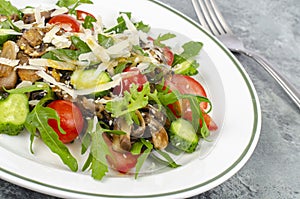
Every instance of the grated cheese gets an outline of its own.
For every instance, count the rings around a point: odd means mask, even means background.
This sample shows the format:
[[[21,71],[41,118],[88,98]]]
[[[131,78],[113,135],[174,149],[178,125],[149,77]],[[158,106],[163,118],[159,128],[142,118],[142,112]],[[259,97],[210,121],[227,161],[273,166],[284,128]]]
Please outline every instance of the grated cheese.
[[[99,60],[99,61],[106,62],[110,61],[110,58],[107,52],[106,53],[106,49],[99,45],[97,41],[92,37],[90,36],[91,37],[87,38],[86,42],[87,44],[90,48],[94,54]]]
[[[42,78],[43,78],[43,80],[54,85],[58,87],[64,91],[68,94],[74,99],[78,96],[75,94],[73,89],[69,88],[64,84],[60,82],[57,82],[53,77],[49,75],[44,71],[37,71],[36,74]]]
[[[18,65],[19,64],[19,60],[14,60],[2,57],[0,57],[0,64],[2,64],[8,66],[14,67]]]

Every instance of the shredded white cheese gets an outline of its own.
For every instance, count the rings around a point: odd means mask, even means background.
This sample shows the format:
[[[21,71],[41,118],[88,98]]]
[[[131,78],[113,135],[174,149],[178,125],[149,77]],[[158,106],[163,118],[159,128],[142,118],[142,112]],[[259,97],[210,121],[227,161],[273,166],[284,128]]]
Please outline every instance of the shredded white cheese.
[[[128,40],[124,40],[108,48],[106,51],[110,56],[110,57],[114,58],[121,57],[129,57],[130,55],[130,45]]]
[[[98,85],[93,88],[87,89],[74,90],[74,94],[77,95],[87,95],[93,93],[102,91],[107,90],[111,88],[113,88],[119,85],[120,85],[122,79],[120,74],[119,74],[112,77],[112,81],[107,83],[101,84]]]
[[[45,17],[42,17],[41,14],[41,9],[40,7],[36,7],[35,10],[35,12],[34,13],[36,22],[34,23],[36,23],[38,27],[45,27]]]
[[[110,57],[106,51],[106,49],[99,45],[97,41],[92,37],[88,37],[90,38],[87,38],[86,42],[87,44],[90,48],[94,54],[99,60],[99,61],[106,62],[110,61]]]
[[[23,24],[25,23],[21,20],[18,21],[12,23],[14,24],[14,25],[20,29],[28,29],[32,28],[33,25],[31,24]]]
[[[57,7],[54,12],[51,13],[51,17],[57,16],[58,15],[66,13],[69,11],[68,8],[64,7]]]
[[[76,65],[72,63],[67,62],[63,62],[49,59],[39,58],[35,58],[37,59],[29,59],[29,65],[36,66],[45,67],[49,67],[61,70],[74,70],[76,69]]]
[[[56,35],[56,34],[60,29],[60,27],[58,26],[53,26],[51,30],[45,34],[44,39],[43,37],[43,42],[46,43],[51,43],[51,42]]]
[[[22,33],[14,31],[15,30],[9,29],[0,29],[0,35],[22,35]]]
[[[32,82],[30,81],[23,81],[17,85],[16,88],[20,88],[27,87],[32,85]]]
[[[14,67],[18,65],[19,64],[19,60],[14,60],[6,58],[0,57],[0,64],[2,64],[8,66]]]
[[[72,42],[64,35],[59,36],[55,35],[52,40],[51,42],[55,47],[59,49],[68,48],[71,46]]]
[[[54,85],[58,87],[64,91],[68,94],[74,99],[78,96],[75,94],[73,89],[69,88],[64,84],[60,82],[57,82],[53,77],[49,75],[44,71],[37,71],[36,74],[42,78],[43,78],[43,80]]]

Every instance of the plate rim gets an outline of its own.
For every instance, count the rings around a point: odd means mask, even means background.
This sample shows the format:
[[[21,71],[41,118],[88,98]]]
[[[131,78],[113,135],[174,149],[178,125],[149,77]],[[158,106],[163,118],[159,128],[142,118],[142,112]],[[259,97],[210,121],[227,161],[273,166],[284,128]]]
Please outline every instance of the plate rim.
[[[39,189],[34,189],[28,185],[33,184],[47,188],[65,193],[77,194],[92,197],[109,197],[128,198],[155,197],[174,196],[195,191],[214,182],[219,181],[218,183],[213,186],[209,188],[205,189],[206,191],[212,188],[217,186],[228,179],[244,166],[249,159],[253,152],[257,144],[261,129],[261,110],[259,100],[254,86],[250,78],[247,74],[242,65],[226,47],[219,41],[213,36],[205,30],[195,21],[186,15],[162,2],[160,2],[157,0],[145,0],[154,3],[173,13],[177,15],[195,27],[211,39],[226,55],[231,61],[238,71],[245,83],[252,99],[253,117],[254,115],[253,121],[251,137],[247,145],[244,150],[238,158],[226,169],[222,172],[216,176],[210,179],[193,186],[186,188],[170,192],[167,192],[149,195],[125,195],[127,196],[118,195],[95,193],[74,190],[60,187],[42,182],[37,181],[21,175],[10,171],[4,168],[0,167],[0,173],[4,172],[6,174],[15,178],[20,179],[28,183],[26,187],[24,183],[22,183],[16,180],[13,180],[7,177],[3,179],[18,185],[37,191],[48,194],[52,194],[49,192],[47,192],[41,188]]]

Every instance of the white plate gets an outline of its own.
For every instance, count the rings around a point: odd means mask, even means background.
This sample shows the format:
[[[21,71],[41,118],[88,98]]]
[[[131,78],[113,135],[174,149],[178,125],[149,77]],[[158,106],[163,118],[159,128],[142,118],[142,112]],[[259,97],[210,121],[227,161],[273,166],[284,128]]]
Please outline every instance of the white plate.
[[[212,101],[214,110],[212,116],[219,126],[219,130],[210,137],[213,142],[203,142],[195,154],[180,156],[178,161],[184,165],[172,170],[164,169],[142,176],[136,180],[131,176],[115,176],[107,177],[102,181],[94,181],[88,173],[74,172],[69,171],[60,161],[60,160],[47,149],[42,142],[36,139],[34,143],[35,154],[31,154],[29,150],[29,139],[27,134],[23,132],[20,136],[14,137],[0,135],[0,177],[5,180],[30,189],[51,195],[67,198],[97,198],[101,197],[144,198],[154,197],[171,198],[182,198],[198,194],[208,190],[220,184],[232,176],[244,165],[251,155],[258,141],[261,125],[261,113],[257,95],[252,83],[244,69],[232,54],[212,36],[205,31],[189,18],[161,3],[150,0],[133,0],[129,1],[119,0],[94,1],[94,5],[83,5],[82,9],[103,17],[104,24],[113,24],[120,10],[132,12],[134,19],[142,20],[150,25],[154,30],[153,34],[157,34],[158,30],[176,32],[179,36],[174,42],[182,42],[187,39],[204,42],[204,47],[199,58],[200,66],[200,73],[197,77],[205,86]],[[29,5],[36,6],[37,1],[32,0],[28,1],[12,0],[13,4],[22,7]],[[76,143],[70,146],[72,152],[80,159]],[[43,6],[50,4],[54,5],[57,0],[44,0]]]

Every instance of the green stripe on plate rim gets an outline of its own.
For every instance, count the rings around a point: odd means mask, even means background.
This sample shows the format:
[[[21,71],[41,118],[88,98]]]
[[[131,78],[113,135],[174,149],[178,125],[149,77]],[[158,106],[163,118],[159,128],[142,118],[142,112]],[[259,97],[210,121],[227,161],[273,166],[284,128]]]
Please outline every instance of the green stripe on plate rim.
[[[209,184],[219,179],[224,176],[237,166],[244,158],[248,152],[254,140],[257,131],[258,125],[258,106],[254,92],[250,83],[246,75],[243,71],[240,66],[229,52],[214,38],[199,26],[199,24],[183,14],[176,10],[156,0],[147,0],[160,6],[174,13],[184,19],[191,24],[207,35],[211,39],[222,49],[231,60],[237,68],[245,81],[250,93],[252,99],[254,114],[254,120],[251,138],[247,146],[239,158],[228,168],[220,174],[213,178],[195,186],[180,190],[172,192],[163,193],[150,195],[134,195],[130,196],[114,195],[109,195],[94,193],[85,192],[67,189],[61,188],[63,187],[58,187],[40,182],[27,178],[15,173],[9,171],[2,168],[0,170],[8,174],[24,180],[33,183],[44,186],[49,188],[72,193],[83,195],[92,196],[107,197],[116,198],[114,197],[123,198],[137,198],[144,197],[142,198],[158,197],[178,194],[194,190]]]

